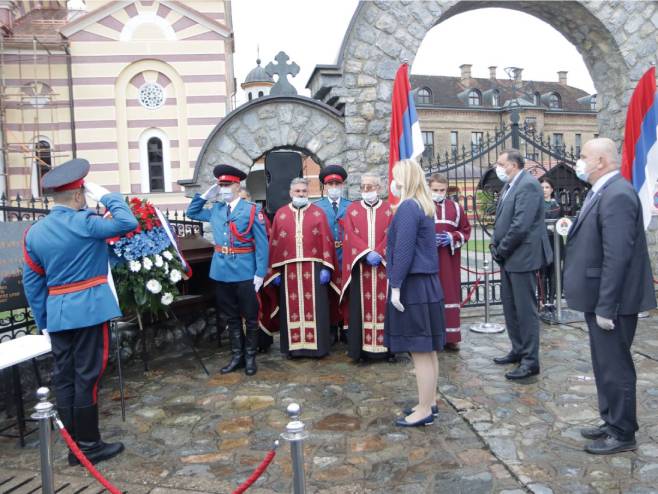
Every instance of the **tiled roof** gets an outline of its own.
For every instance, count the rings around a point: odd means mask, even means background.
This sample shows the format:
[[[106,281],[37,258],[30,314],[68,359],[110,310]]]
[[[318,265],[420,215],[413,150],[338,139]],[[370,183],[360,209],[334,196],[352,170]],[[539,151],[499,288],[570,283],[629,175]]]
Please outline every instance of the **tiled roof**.
[[[558,93],[562,103],[561,111],[590,111],[591,109],[588,98],[584,101],[581,99],[590,96],[587,92],[571,86],[563,85],[557,82],[539,81],[522,81],[519,89],[515,95],[513,88],[514,80],[475,78],[463,80],[459,77],[422,75],[411,74],[410,82],[413,89],[428,88],[431,92],[431,106],[464,108],[469,107],[467,95],[471,89],[478,89],[482,95],[482,106],[473,108],[496,108],[492,103],[492,95],[495,89],[499,92],[499,106],[508,106],[504,103],[519,97],[519,104],[532,102],[535,93],[539,93],[542,106],[547,107],[546,97],[553,92]],[[417,106],[421,107],[426,106],[419,103],[417,98]]]
[[[17,20],[13,26],[12,33],[5,39],[14,40],[23,40],[30,39],[34,36],[43,42],[62,41],[59,31],[67,22],[68,11],[64,8],[50,8],[48,9],[39,9],[33,10]]]

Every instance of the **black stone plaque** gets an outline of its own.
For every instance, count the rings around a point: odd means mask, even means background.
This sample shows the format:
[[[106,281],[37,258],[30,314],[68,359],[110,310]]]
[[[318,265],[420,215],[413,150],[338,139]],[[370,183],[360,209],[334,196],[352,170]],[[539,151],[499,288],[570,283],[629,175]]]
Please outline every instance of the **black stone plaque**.
[[[22,280],[23,260],[22,248],[24,231],[32,224],[29,222],[0,222],[0,312],[19,309],[29,306],[24,293]]]

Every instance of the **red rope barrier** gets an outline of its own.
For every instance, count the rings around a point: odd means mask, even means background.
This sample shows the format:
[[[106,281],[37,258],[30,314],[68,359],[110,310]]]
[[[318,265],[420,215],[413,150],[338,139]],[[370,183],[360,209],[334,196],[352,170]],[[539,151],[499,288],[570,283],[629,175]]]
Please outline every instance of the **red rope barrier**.
[[[270,464],[274,458],[276,454],[276,443],[275,448],[268,452],[264,459],[261,463],[254,471],[251,476],[234,491],[233,490],[233,494],[242,494],[251,486],[257,481]]]
[[[70,449],[83,466],[87,469],[96,480],[112,494],[121,494],[122,492],[101,475],[87,458],[64,427],[60,419],[56,415],[55,422],[62,437]]]
[[[467,302],[468,303],[470,301],[473,295],[477,289],[481,281],[481,278],[478,278],[473,285],[471,289],[468,293],[466,297],[460,304],[460,308],[463,308]]]
[[[484,276],[485,273],[476,271],[463,266],[460,266],[461,269],[469,273],[474,274],[480,276]],[[500,272],[500,270],[496,270],[498,271],[493,271],[489,272],[490,275],[499,274]]]

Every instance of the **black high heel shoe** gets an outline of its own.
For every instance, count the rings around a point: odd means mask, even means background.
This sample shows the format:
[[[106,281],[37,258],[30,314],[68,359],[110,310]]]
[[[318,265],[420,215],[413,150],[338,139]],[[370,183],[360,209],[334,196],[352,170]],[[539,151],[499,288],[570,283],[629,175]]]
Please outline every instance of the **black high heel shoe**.
[[[395,425],[401,427],[414,427],[425,426],[433,424],[434,418],[431,414],[426,417],[415,422],[407,422],[406,417],[401,417],[395,420]]]
[[[438,406],[436,405],[432,405],[431,408],[431,412],[433,417],[438,417],[439,413]],[[403,409],[402,413],[406,416],[411,415],[414,411],[413,407],[408,407]]]

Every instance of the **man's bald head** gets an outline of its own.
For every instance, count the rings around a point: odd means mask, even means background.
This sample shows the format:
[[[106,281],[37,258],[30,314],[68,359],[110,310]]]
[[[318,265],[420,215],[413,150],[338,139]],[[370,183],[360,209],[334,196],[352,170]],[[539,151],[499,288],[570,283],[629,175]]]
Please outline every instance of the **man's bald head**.
[[[580,157],[587,165],[586,169],[589,173],[588,182],[593,184],[602,176],[610,172],[620,168],[620,159],[614,142],[608,138],[596,138],[586,142],[581,151]]]

